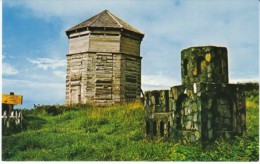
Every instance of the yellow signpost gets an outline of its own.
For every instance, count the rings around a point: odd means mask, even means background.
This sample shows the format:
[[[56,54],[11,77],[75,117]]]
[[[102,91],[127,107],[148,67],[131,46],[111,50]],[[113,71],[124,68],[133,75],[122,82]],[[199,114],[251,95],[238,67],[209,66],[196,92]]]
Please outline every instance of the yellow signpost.
[[[2,111],[3,117],[2,115],[3,121],[3,127],[5,127],[9,128],[11,123],[14,121],[16,125],[20,124],[22,120],[22,115],[21,111],[14,111],[14,105],[22,104],[23,96],[21,95],[16,95],[12,92],[9,93],[11,94],[2,94]]]
[[[21,95],[14,95],[2,94],[2,104],[7,104],[11,105],[22,104],[22,102],[23,96]]]

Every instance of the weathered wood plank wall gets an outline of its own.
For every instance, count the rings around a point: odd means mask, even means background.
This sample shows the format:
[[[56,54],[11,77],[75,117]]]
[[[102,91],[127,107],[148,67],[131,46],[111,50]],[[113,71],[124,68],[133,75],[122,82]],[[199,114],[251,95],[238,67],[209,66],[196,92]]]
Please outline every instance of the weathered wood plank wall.
[[[141,66],[140,47],[141,41],[144,35],[129,25],[108,12],[109,11],[104,11],[94,20],[87,20],[71,30],[67,31],[67,35],[69,39],[69,53],[67,57],[66,95],[66,104],[88,103],[111,104],[119,103],[127,101],[134,100],[140,96],[141,92]]]

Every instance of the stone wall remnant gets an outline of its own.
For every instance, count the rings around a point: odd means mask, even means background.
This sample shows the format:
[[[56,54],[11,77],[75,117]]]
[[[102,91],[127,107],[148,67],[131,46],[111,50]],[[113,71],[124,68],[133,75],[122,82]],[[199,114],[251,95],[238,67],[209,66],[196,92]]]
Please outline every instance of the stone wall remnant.
[[[235,135],[242,135],[246,130],[246,116],[245,95],[244,86],[242,85],[228,83],[228,69],[227,50],[225,47],[207,46],[201,47],[193,47],[185,49],[181,52],[181,67],[182,85],[172,87],[168,90],[163,90],[149,91],[145,92],[146,132],[146,136],[150,138],[169,137],[174,139],[183,143],[187,143],[211,141],[221,136],[228,138]]]

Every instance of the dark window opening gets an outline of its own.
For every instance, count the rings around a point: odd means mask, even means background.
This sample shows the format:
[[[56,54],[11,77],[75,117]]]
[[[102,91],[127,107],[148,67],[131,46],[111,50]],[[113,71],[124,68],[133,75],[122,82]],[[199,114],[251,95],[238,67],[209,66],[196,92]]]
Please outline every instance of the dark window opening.
[[[156,136],[157,132],[157,126],[156,121],[153,121],[153,136]]]
[[[177,101],[176,105],[176,109],[177,109],[175,113],[176,115],[176,126],[177,130],[181,130],[182,128],[183,118],[183,114],[182,114],[185,109],[184,110],[185,105],[185,101],[187,101],[187,95],[183,94],[184,95],[181,95]]]
[[[166,112],[169,112],[169,91],[165,91],[165,104]]]
[[[164,137],[164,122],[162,120],[160,123],[160,136],[163,137]]]
[[[187,71],[188,67],[187,69],[188,65],[188,60],[186,59],[185,58],[183,66],[184,70],[184,75],[187,75],[188,73],[188,69]]]

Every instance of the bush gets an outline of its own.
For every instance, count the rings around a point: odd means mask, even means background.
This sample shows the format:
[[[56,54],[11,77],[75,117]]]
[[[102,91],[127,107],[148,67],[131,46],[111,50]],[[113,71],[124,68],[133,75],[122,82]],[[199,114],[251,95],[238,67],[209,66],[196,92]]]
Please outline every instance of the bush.
[[[43,114],[46,112],[48,114],[54,116],[61,114],[64,112],[64,107],[59,105],[34,105],[34,111],[35,109],[36,113]]]
[[[72,105],[67,106],[65,105],[43,105],[37,104],[39,105],[34,105],[34,109],[36,114],[40,114],[44,115],[45,114],[49,115],[54,116],[60,115],[67,111],[77,111],[85,109],[92,108],[90,105],[83,104],[82,106],[82,104]]]

